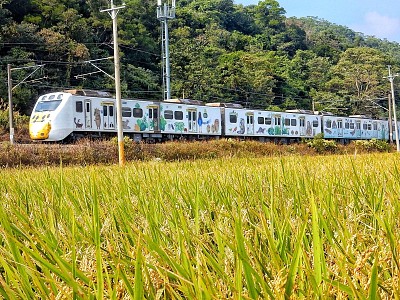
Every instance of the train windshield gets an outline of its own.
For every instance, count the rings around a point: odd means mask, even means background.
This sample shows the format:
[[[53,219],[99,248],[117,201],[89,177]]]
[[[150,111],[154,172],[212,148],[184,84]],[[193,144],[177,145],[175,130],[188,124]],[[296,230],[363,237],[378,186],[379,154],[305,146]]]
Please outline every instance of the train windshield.
[[[35,112],[52,111],[56,110],[57,108],[60,104],[62,100],[53,100],[49,101],[42,101],[38,103],[36,107]]]

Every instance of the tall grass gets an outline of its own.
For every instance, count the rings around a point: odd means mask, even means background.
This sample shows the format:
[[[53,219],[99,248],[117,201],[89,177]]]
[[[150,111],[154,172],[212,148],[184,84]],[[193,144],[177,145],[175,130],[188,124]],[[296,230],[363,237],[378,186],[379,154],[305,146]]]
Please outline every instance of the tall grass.
[[[152,144],[136,143],[125,137],[125,156],[128,161],[147,161],[155,159],[161,159],[167,161],[176,161],[200,159],[233,158],[257,158],[279,156],[339,154],[344,155],[377,152],[395,152],[394,148],[385,141],[355,141],[346,146],[337,144],[333,141],[326,141],[320,138],[313,139],[307,143],[303,142],[295,144],[284,145],[267,142],[262,142],[249,140],[243,141],[235,139],[224,139],[204,141],[181,142],[171,142]],[[8,142],[0,143],[0,167],[51,166],[58,166],[61,162],[66,166],[105,164],[118,164],[118,149],[116,140],[95,141],[82,139],[75,144],[66,145],[60,144],[43,144],[39,143],[29,144],[17,144],[12,145]]]
[[[107,299],[322,299],[399,299],[399,265],[400,173],[397,167],[400,157],[396,154],[269,158],[232,158],[178,162],[135,162],[122,169],[114,166],[84,167],[65,167],[0,171],[0,194],[3,200],[0,205],[0,293],[6,299]]]

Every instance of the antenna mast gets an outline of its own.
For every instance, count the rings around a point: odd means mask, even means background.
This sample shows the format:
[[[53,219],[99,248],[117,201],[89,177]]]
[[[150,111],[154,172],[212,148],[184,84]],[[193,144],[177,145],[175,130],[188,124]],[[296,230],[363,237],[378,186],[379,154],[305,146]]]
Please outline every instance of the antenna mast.
[[[161,28],[162,50],[162,61],[163,83],[163,100],[169,99],[171,98],[170,77],[170,71],[169,48],[168,21],[168,19],[175,19],[175,0],[163,0],[157,0],[157,18],[161,23]]]

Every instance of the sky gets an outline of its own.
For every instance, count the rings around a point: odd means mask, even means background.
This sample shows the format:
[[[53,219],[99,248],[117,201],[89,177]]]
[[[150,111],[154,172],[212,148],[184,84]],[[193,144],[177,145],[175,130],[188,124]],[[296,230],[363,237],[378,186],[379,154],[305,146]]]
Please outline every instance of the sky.
[[[287,17],[306,17],[308,16],[317,17],[336,24],[345,26],[357,32],[394,42],[400,42],[400,0],[277,0],[281,7],[285,9]],[[236,4],[241,4],[246,5],[257,4],[259,0],[234,0]]]

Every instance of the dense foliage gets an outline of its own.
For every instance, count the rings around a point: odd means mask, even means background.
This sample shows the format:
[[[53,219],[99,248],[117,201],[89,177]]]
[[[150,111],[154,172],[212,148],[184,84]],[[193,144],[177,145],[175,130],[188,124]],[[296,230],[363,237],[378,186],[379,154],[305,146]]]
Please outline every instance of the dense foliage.
[[[210,102],[238,102],[250,107],[282,109],[309,109],[324,110],[345,114],[368,114],[381,117],[386,111],[376,105],[386,106],[390,83],[383,77],[388,75],[387,65],[392,65],[395,73],[400,67],[400,44],[367,36],[317,18],[286,18],[284,9],[276,0],[264,0],[255,5],[246,6],[234,4],[233,0],[177,0],[176,18],[169,23],[170,39],[172,96],[189,98]],[[109,1],[67,0],[1,0],[0,5],[0,98],[4,103],[7,98],[7,63],[15,67],[45,64],[23,84],[14,89],[13,94],[17,109],[22,113],[29,113],[38,95],[47,91],[74,88],[113,90],[113,81],[86,61],[106,58],[113,55],[112,42],[112,22],[109,14],[99,11],[110,6]],[[118,22],[121,62],[121,78],[124,97],[162,99],[160,24],[156,17],[156,0],[125,0],[126,8],[119,11]],[[30,74],[34,69],[12,70],[12,77],[15,85]],[[96,65],[113,75],[113,60],[96,61]]]

